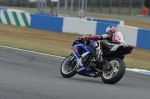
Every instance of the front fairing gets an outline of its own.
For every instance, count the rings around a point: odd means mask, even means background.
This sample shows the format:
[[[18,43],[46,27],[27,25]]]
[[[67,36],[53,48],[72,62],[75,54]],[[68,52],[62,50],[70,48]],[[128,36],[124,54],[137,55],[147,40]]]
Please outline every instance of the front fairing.
[[[79,44],[83,44],[83,41],[81,39],[77,39],[73,42],[72,46]],[[92,40],[88,42],[90,43],[89,44],[94,47],[96,42],[98,42],[96,40]]]
[[[86,52],[90,53],[88,54],[92,54],[92,53],[86,45],[82,44],[75,44],[72,48],[72,49],[76,54],[78,58],[82,55],[80,54],[82,54]]]
[[[83,43],[80,39],[76,39],[72,44],[72,46],[79,44],[83,44]]]

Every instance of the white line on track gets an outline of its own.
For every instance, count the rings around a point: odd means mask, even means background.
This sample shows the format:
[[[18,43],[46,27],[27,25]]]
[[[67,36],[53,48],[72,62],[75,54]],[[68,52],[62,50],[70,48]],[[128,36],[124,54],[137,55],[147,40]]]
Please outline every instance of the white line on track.
[[[137,72],[145,74],[149,74],[150,76],[150,71],[142,69],[132,69],[128,68],[125,70]]]
[[[60,58],[66,58],[64,57],[58,56],[49,54],[45,54],[45,53],[38,52],[27,50],[16,48],[6,46],[0,45],[0,47],[11,49],[17,50],[21,51],[34,53],[43,55],[55,57]]]
[[[10,47],[6,46],[0,45],[0,47],[11,49],[22,51],[34,53],[43,55],[55,57],[64,59],[65,57],[58,56],[49,54],[47,54],[39,52],[31,51],[17,48]],[[126,70],[136,72],[147,74],[150,74],[150,71],[147,70],[137,69],[126,68]]]

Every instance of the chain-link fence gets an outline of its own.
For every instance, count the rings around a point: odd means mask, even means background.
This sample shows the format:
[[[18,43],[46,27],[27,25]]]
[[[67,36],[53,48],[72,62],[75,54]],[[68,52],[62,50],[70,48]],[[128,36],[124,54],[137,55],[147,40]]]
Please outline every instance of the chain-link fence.
[[[18,7],[31,7],[35,8],[36,6],[36,4],[37,0],[0,0],[0,6],[5,6]]]
[[[103,13],[114,14],[131,15],[136,15],[141,14],[141,10],[144,4],[144,0],[85,0],[83,1],[87,1],[87,6],[85,10],[90,13]],[[42,1],[40,0],[0,0],[0,6],[4,6],[17,7],[23,7],[34,8],[38,8],[38,1]],[[67,0],[67,6],[68,4],[67,10],[68,14],[70,11],[76,12],[77,12],[81,9],[81,5],[83,0],[72,0]],[[49,13],[51,12],[49,11],[53,8],[54,11],[56,11],[55,9],[57,5],[57,3],[52,3],[51,0],[45,0],[47,1],[46,4],[47,5],[46,12]],[[62,12],[64,11],[65,7],[66,0],[60,0],[60,2],[59,11]],[[70,10],[71,8],[72,1],[73,1],[73,10]]]

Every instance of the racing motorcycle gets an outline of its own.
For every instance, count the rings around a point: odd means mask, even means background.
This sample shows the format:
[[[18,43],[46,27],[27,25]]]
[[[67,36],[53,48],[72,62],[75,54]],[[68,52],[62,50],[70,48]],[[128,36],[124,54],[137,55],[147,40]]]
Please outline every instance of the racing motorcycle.
[[[65,59],[61,65],[60,70],[61,75],[66,78],[68,78],[72,77],[76,74],[78,74],[84,76],[98,78],[96,77],[101,77],[102,81],[105,83],[110,84],[114,84],[121,80],[121,79],[124,75],[126,68],[124,61],[125,55],[131,53],[133,49],[133,47],[129,45],[115,44],[117,45],[107,45],[108,47],[104,49],[102,48],[103,56],[102,54],[103,60],[103,62],[98,62],[94,61],[94,59],[96,55],[96,50],[94,46],[95,43],[98,43],[102,40],[83,40],[82,38],[78,38],[73,42],[72,47],[72,53]]]

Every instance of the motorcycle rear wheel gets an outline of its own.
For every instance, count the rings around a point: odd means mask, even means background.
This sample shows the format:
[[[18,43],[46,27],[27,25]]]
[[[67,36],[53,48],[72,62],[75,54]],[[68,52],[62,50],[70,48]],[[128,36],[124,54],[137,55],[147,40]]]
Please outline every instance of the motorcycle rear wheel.
[[[126,67],[125,64],[122,59],[116,58],[113,59],[109,61],[109,62],[112,67],[113,68],[109,71],[103,71],[102,75],[101,76],[103,82],[107,84],[114,84],[121,80],[121,79],[124,75]]]
[[[73,77],[76,74],[76,63],[73,64],[70,64],[70,62],[74,61],[74,60],[71,60],[72,57],[76,58],[72,55],[69,56],[63,61],[63,63],[61,64],[61,67],[60,67],[60,72],[62,76],[66,78],[70,78],[70,77]],[[76,61],[75,61],[76,62]]]

